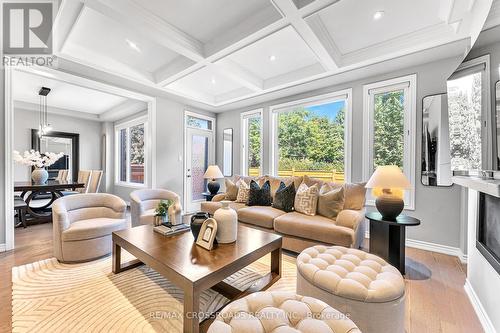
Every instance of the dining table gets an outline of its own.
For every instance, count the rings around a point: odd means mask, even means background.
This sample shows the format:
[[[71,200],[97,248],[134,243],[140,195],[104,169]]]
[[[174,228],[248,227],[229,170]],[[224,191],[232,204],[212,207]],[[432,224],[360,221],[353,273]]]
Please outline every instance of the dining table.
[[[19,196],[27,203],[26,216],[28,224],[47,222],[52,221],[52,211],[51,207],[54,201],[63,196],[65,191],[75,191],[76,189],[85,187],[85,183],[72,181],[56,180],[49,180],[43,184],[37,184],[31,181],[18,181],[14,182],[14,192],[21,192]],[[42,204],[37,205],[33,205],[38,202]]]

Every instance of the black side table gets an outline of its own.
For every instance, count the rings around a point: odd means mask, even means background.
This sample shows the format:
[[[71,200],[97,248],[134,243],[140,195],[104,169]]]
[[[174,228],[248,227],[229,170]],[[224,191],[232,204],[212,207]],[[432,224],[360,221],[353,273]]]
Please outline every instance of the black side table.
[[[420,225],[420,220],[406,215],[400,215],[394,220],[384,220],[379,212],[375,212],[365,214],[366,218],[370,220],[370,233],[369,252],[381,257],[397,268],[402,274],[405,274],[405,231],[407,226],[416,226]]]
[[[213,197],[216,195],[222,193],[222,192],[217,193],[217,194],[213,194],[209,192],[204,192],[201,194],[205,197],[206,201],[212,201]]]

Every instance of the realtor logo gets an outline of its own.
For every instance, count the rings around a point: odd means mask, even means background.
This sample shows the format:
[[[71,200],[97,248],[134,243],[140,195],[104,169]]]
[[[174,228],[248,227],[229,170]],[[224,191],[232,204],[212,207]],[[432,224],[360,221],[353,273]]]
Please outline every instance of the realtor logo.
[[[27,3],[21,2],[3,2],[3,46],[4,54],[9,55],[35,55],[48,55],[52,54],[52,37],[53,15],[53,2],[31,2]]]

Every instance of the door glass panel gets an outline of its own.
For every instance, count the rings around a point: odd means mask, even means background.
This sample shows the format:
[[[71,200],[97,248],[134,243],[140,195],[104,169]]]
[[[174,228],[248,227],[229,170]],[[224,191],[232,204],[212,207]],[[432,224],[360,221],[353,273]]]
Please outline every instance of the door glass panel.
[[[206,181],[203,177],[205,172],[208,167],[209,161],[208,159],[209,155],[208,148],[209,150],[209,141],[207,136],[194,135],[192,136],[191,159],[191,200],[195,201],[204,199],[203,192],[205,192],[206,186]]]
[[[130,182],[135,183],[144,184],[144,162],[145,158],[144,149],[144,124],[139,124],[141,125],[134,126],[130,128]]]
[[[449,125],[450,129],[451,165],[452,171],[461,170],[480,170],[482,166],[481,150],[482,152],[481,139],[481,110],[482,110],[481,97],[482,91],[481,76],[480,72],[452,80],[447,81],[448,90]]]

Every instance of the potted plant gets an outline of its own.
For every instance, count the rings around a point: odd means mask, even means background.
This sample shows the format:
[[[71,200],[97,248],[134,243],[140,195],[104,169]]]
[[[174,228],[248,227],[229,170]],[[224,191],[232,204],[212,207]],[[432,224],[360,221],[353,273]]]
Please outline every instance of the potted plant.
[[[155,225],[159,225],[163,223],[167,223],[169,222],[168,215],[168,211],[170,207],[174,204],[173,200],[167,199],[169,200],[161,200],[158,204],[155,210]]]
[[[40,152],[33,150],[25,151],[22,156],[18,151],[13,151],[14,157],[14,161],[21,164],[33,167],[34,169],[31,176],[33,181],[36,185],[41,185],[46,183],[48,179],[48,173],[46,168],[52,165],[64,155],[63,153],[56,153],[46,152],[42,154]]]

